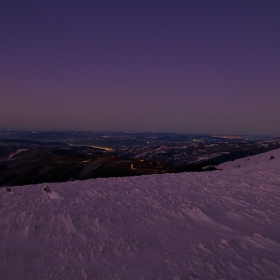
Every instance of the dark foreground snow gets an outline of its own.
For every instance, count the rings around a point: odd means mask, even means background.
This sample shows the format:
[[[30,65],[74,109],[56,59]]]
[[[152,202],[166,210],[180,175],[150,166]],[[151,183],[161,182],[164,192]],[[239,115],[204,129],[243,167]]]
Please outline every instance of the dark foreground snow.
[[[280,279],[280,160],[276,158],[266,162],[232,170],[201,173],[189,173],[106,179],[100,179],[67,183],[13,187],[11,194],[4,188],[0,189],[0,279],[177,279]],[[48,185],[52,192],[48,194],[41,189]]]

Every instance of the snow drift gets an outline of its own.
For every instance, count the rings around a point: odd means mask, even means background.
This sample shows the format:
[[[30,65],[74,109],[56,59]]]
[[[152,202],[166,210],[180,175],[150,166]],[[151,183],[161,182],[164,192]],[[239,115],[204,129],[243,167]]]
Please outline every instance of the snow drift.
[[[212,172],[171,174],[121,178],[97,179],[64,183],[34,185],[0,189],[0,263],[1,279],[177,279],[280,279],[280,156],[271,160],[241,168]]]

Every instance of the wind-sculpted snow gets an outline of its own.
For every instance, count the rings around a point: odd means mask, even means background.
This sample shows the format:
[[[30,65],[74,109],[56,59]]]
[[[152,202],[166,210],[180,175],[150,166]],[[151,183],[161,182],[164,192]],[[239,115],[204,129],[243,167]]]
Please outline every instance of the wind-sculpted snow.
[[[5,188],[0,189],[0,267],[1,279],[174,279],[280,279],[280,160],[276,158],[263,163],[230,170],[199,173],[188,173],[102,179],[55,184],[48,184],[14,187],[9,191]]]

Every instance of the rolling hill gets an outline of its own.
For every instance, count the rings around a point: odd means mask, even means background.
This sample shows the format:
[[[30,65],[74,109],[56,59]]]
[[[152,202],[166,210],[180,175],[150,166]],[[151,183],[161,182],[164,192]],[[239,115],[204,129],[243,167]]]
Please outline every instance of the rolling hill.
[[[0,263],[1,279],[195,279],[279,279],[280,271],[280,158],[275,150],[275,159],[242,167],[219,171],[196,173],[164,174],[132,177],[97,179],[62,183],[55,183],[0,188]]]

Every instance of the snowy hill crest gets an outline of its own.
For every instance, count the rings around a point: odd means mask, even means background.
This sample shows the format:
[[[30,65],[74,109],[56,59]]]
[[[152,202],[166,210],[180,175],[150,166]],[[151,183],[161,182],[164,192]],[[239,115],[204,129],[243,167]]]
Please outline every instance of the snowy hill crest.
[[[247,157],[235,160],[230,162],[226,162],[219,165],[218,164],[218,169],[225,170],[236,168],[245,167],[261,163],[269,162],[268,161],[276,159],[280,159],[280,149],[276,149],[271,151],[259,154],[252,156]]]
[[[279,181],[280,158],[276,154],[275,159],[242,168],[213,172],[172,174],[90,180],[64,183],[34,185],[19,187],[12,187],[10,193],[6,188],[2,188],[0,194],[0,261],[1,279],[255,279],[277,279],[280,274],[280,225],[279,221],[280,207],[280,188]]]

